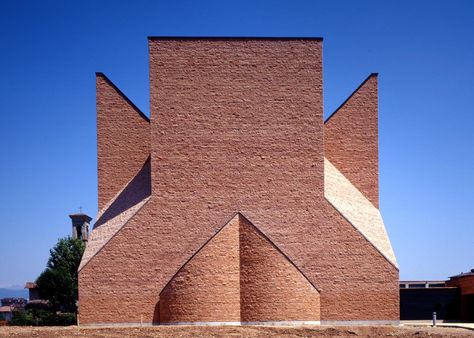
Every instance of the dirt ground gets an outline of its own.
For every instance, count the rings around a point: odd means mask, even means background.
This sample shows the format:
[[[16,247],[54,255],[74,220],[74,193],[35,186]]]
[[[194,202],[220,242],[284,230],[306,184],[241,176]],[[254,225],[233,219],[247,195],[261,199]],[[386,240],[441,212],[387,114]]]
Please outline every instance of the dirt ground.
[[[0,327],[0,337],[39,337],[43,338],[66,337],[105,337],[109,338],[122,337],[377,337],[415,337],[419,338],[430,337],[474,337],[474,331],[460,328],[436,327],[386,326],[352,327],[331,327],[327,326],[305,327],[246,326],[165,326],[143,327],[19,327],[10,327]]]

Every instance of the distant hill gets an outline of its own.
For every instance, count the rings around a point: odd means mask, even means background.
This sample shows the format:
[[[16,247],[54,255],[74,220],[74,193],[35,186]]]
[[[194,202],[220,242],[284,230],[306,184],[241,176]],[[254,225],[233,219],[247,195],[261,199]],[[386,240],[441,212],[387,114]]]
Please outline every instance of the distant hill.
[[[28,299],[28,290],[20,287],[16,288],[0,288],[0,299],[12,297],[13,298],[23,298]]]

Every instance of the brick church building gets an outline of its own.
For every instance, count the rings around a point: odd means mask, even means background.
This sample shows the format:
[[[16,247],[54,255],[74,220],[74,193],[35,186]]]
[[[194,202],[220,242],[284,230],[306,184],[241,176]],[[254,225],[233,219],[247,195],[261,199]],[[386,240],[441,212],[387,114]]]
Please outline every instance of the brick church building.
[[[150,119],[145,115],[103,74],[97,73],[98,188],[99,212],[79,269],[79,319],[81,324],[117,323],[169,324],[328,323],[393,323],[399,320],[398,266],[379,211],[377,74],[371,74],[327,120],[323,122],[322,38],[192,38],[150,37],[149,41]]]

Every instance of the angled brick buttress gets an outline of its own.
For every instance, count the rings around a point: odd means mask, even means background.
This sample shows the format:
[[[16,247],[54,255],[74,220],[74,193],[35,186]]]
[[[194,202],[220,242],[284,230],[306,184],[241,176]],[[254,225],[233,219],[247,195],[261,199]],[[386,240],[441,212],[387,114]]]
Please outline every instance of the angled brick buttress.
[[[114,323],[146,323],[161,324],[180,323],[331,322],[362,321],[393,322],[399,319],[398,268],[378,207],[377,76],[372,74],[327,121],[323,124],[322,69],[322,39],[168,38],[149,38],[151,117],[149,121],[103,74],[97,74],[99,213],[79,270],[79,318],[81,324]]]

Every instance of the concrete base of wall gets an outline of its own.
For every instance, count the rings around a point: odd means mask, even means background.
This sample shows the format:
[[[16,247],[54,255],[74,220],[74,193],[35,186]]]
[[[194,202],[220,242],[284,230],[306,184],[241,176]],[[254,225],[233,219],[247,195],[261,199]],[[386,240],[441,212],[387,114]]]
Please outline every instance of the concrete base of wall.
[[[321,325],[326,326],[368,326],[389,325],[396,325],[396,326],[400,325],[400,321],[398,320],[371,320],[363,321],[365,320],[343,321],[339,321],[323,320],[322,322],[321,320]]]
[[[274,321],[276,322],[268,321],[263,322],[188,322],[166,323],[161,323],[157,325],[184,325],[207,326],[248,326],[252,326],[256,325],[265,326],[292,326],[315,325],[319,325],[322,323],[319,321]]]
[[[353,321],[283,321],[251,322],[187,322],[165,323],[108,323],[86,324],[79,325],[81,326],[119,327],[122,326],[138,327],[143,326],[171,326],[175,325],[186,326],[320,326],[318,325],[327,326],[368,326],[389,325],[393,325],[397,326],[400,325],[400,321],[394,320],[369,320],[367,321],[359,320]]]

